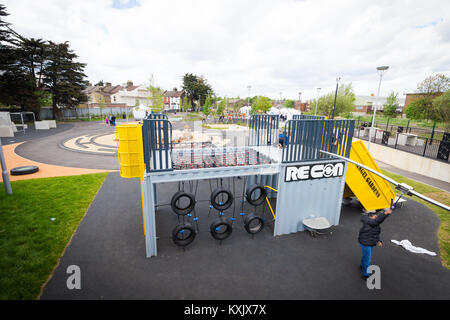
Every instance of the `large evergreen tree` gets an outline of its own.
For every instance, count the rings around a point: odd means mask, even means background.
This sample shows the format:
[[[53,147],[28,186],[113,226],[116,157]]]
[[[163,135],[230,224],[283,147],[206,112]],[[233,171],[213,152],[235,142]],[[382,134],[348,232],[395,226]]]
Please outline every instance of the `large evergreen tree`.
[[[39,119],[39,110],[41,106],[53,103],[54,117],[58,117],[62,114],[58,107],[72,107],[87,100],[82,91],[87,84],[84,80],[85,76],[83,72],[85,64],[76,62],[77,55],[70,50],[67,42],[58,44],[41,39],[27,38],[22,36],[13,30],[7,22],[2,19],[8,15],[4,6],[0,4],[0,103],[12,106],[19,106],[22,110],[33,111]]]
[[[208,84],[206,79],[202,76],[198,76],[191,73],[186,73],[183,77],[183,83],[182,87],[191,103],[191,105],[194,105],[194,101],[198,101],[198,106],[204,105],[205,101],[208,96],[213,94],[212,87]]]
[[[52,95],[52,104],[54,117],[59,118],[62,116],[61,108],[65,107],[72,108],[87,100],[82,90],[88,85],[85,79],[86,75],[83,72],[86,64],[75,61],[79,57],[69,48],[69,44],[67,41],[63,43],[55,43],[50,41],[48,45],[48,54],[43,72],[43,82]]]

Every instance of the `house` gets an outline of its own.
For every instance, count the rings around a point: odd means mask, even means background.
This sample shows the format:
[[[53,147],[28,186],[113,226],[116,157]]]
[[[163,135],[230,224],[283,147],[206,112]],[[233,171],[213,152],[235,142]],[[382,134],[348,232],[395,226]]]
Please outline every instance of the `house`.
[[[182,100],[185,95],[185,94],[184,90],[178,91],[177,88],[173,88],[173,90],[171,91],[165,91],[163,95],[164,110],[169,111],[177,111],[181,110]]]
[[[128,80],[126,84],[120,86],[120,89],[111,94],[111,103],[118,103],[125,104],[128,106],[133,106],[140,105],[149,106],[150,102],[149,97],[149,92],[146,86],[141,85],[137,86],[133,84],[132,80]]]

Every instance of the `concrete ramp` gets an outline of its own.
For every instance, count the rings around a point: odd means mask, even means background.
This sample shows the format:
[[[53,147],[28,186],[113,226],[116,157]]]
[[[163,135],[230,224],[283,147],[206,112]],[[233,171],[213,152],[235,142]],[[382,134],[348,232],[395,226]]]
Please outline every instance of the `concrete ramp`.
[[[391,199],[395,201],[396,195],[390,185],[387,181],[363,168],[350,163],[348,165],[346,180],[346,186],[344,192],[344,197],[349,197],[354,195],[360,202],[367,211],[389,208],[391,204]],[[350,155],[350,159],[364,165],[381,173],[380,169],[361,140],[352,142],[352,145]]]

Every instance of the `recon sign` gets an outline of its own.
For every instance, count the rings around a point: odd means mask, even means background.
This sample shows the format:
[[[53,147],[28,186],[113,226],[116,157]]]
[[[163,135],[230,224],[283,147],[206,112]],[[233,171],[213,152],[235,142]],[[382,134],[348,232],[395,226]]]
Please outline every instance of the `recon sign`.
[[[285,174],[285,182],[300,181],[315,179],[329,178],[334,177],[339,177],[343,176],[345,164],[344,162],[334,162],[332,163],[323,163],[317,164],[301,165],[287,166]]]

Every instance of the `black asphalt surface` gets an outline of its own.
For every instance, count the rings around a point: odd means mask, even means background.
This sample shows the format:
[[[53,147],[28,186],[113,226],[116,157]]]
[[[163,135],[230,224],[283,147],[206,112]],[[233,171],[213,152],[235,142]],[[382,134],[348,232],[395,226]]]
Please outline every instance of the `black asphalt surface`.
[[[52,277],[44,289],[40,299],[264,299],[450,299],[450,271],[441,266],[437,238],[439,218],[426,207],[410,200],[401,209],[397,209],[382,225],[383,248],[375,248],[372,263],[381,267],[381,290],[369,290],[361,276],[359,265],[361,254],[357,238],[360,225],[360,210],[357,204],[342,208],[340,224],[336,227],[331,237],[312,238],[306,231],[273,238],[272,224],[268,218],[266,229],[253,237],[246,233],[238,214],[231,237],[220,243],[212,238],[208,231],[210,224],[217,215],[214,211],[208,219],[209,204],[206,200],[198,202],[196,207],[199,218],[199,233],[193,243],[185,250],[176,247],[171,240],[171,232],[177,223],[177,218],[168,206],[159,207],[157,214],[158,256],[146,259],[143,232],[139,183],[138,179],[121,179],[117,173],[110,173],[81,223]],[[411,253],[391,243],[391,239],[399,240],[408,239],[415,245],[439,253],[435,257]],[[68,275],[66,271],[69,265],[78,265],[81,270],[81,290],[68,290],[66,284]],[[177,189],[176,184],[163,184],[158,187],[159,204],[167,204]],[[209,199],[210,189],[208,181],[202,181],[197,195],[198,200]],[[236,180],[236,186],[242,186],[242,180]]]
[[[57,123],[57,128],[53,128],[48,130],[35,130],[33,125],[31,124],[28,125],[28,129],[26,129],[24,134],[21,130],[15,133],[14,132],[14,137],[2,137],[1,140],[3,145],[11,144],[33,140],[47,137],[70,130],[75,126],[71,123]]]
[[[78,151],[72,150],[62,147],[63,142],[74,137],[84,135],[98,135],[112,133],[114,132],[114,127],[108,126],[103,122],[77,122],[70,124],[70,128],[61,132],[54,131],[54,134],[43,137],[37,137],[18,146],[14,151],[19,155],[28,159],[48,164],[72,167],[81,168],[111,170],[118,170],[118,161],[116,155],[89,154]],[[50,129],[50,133],[55,129]]]

